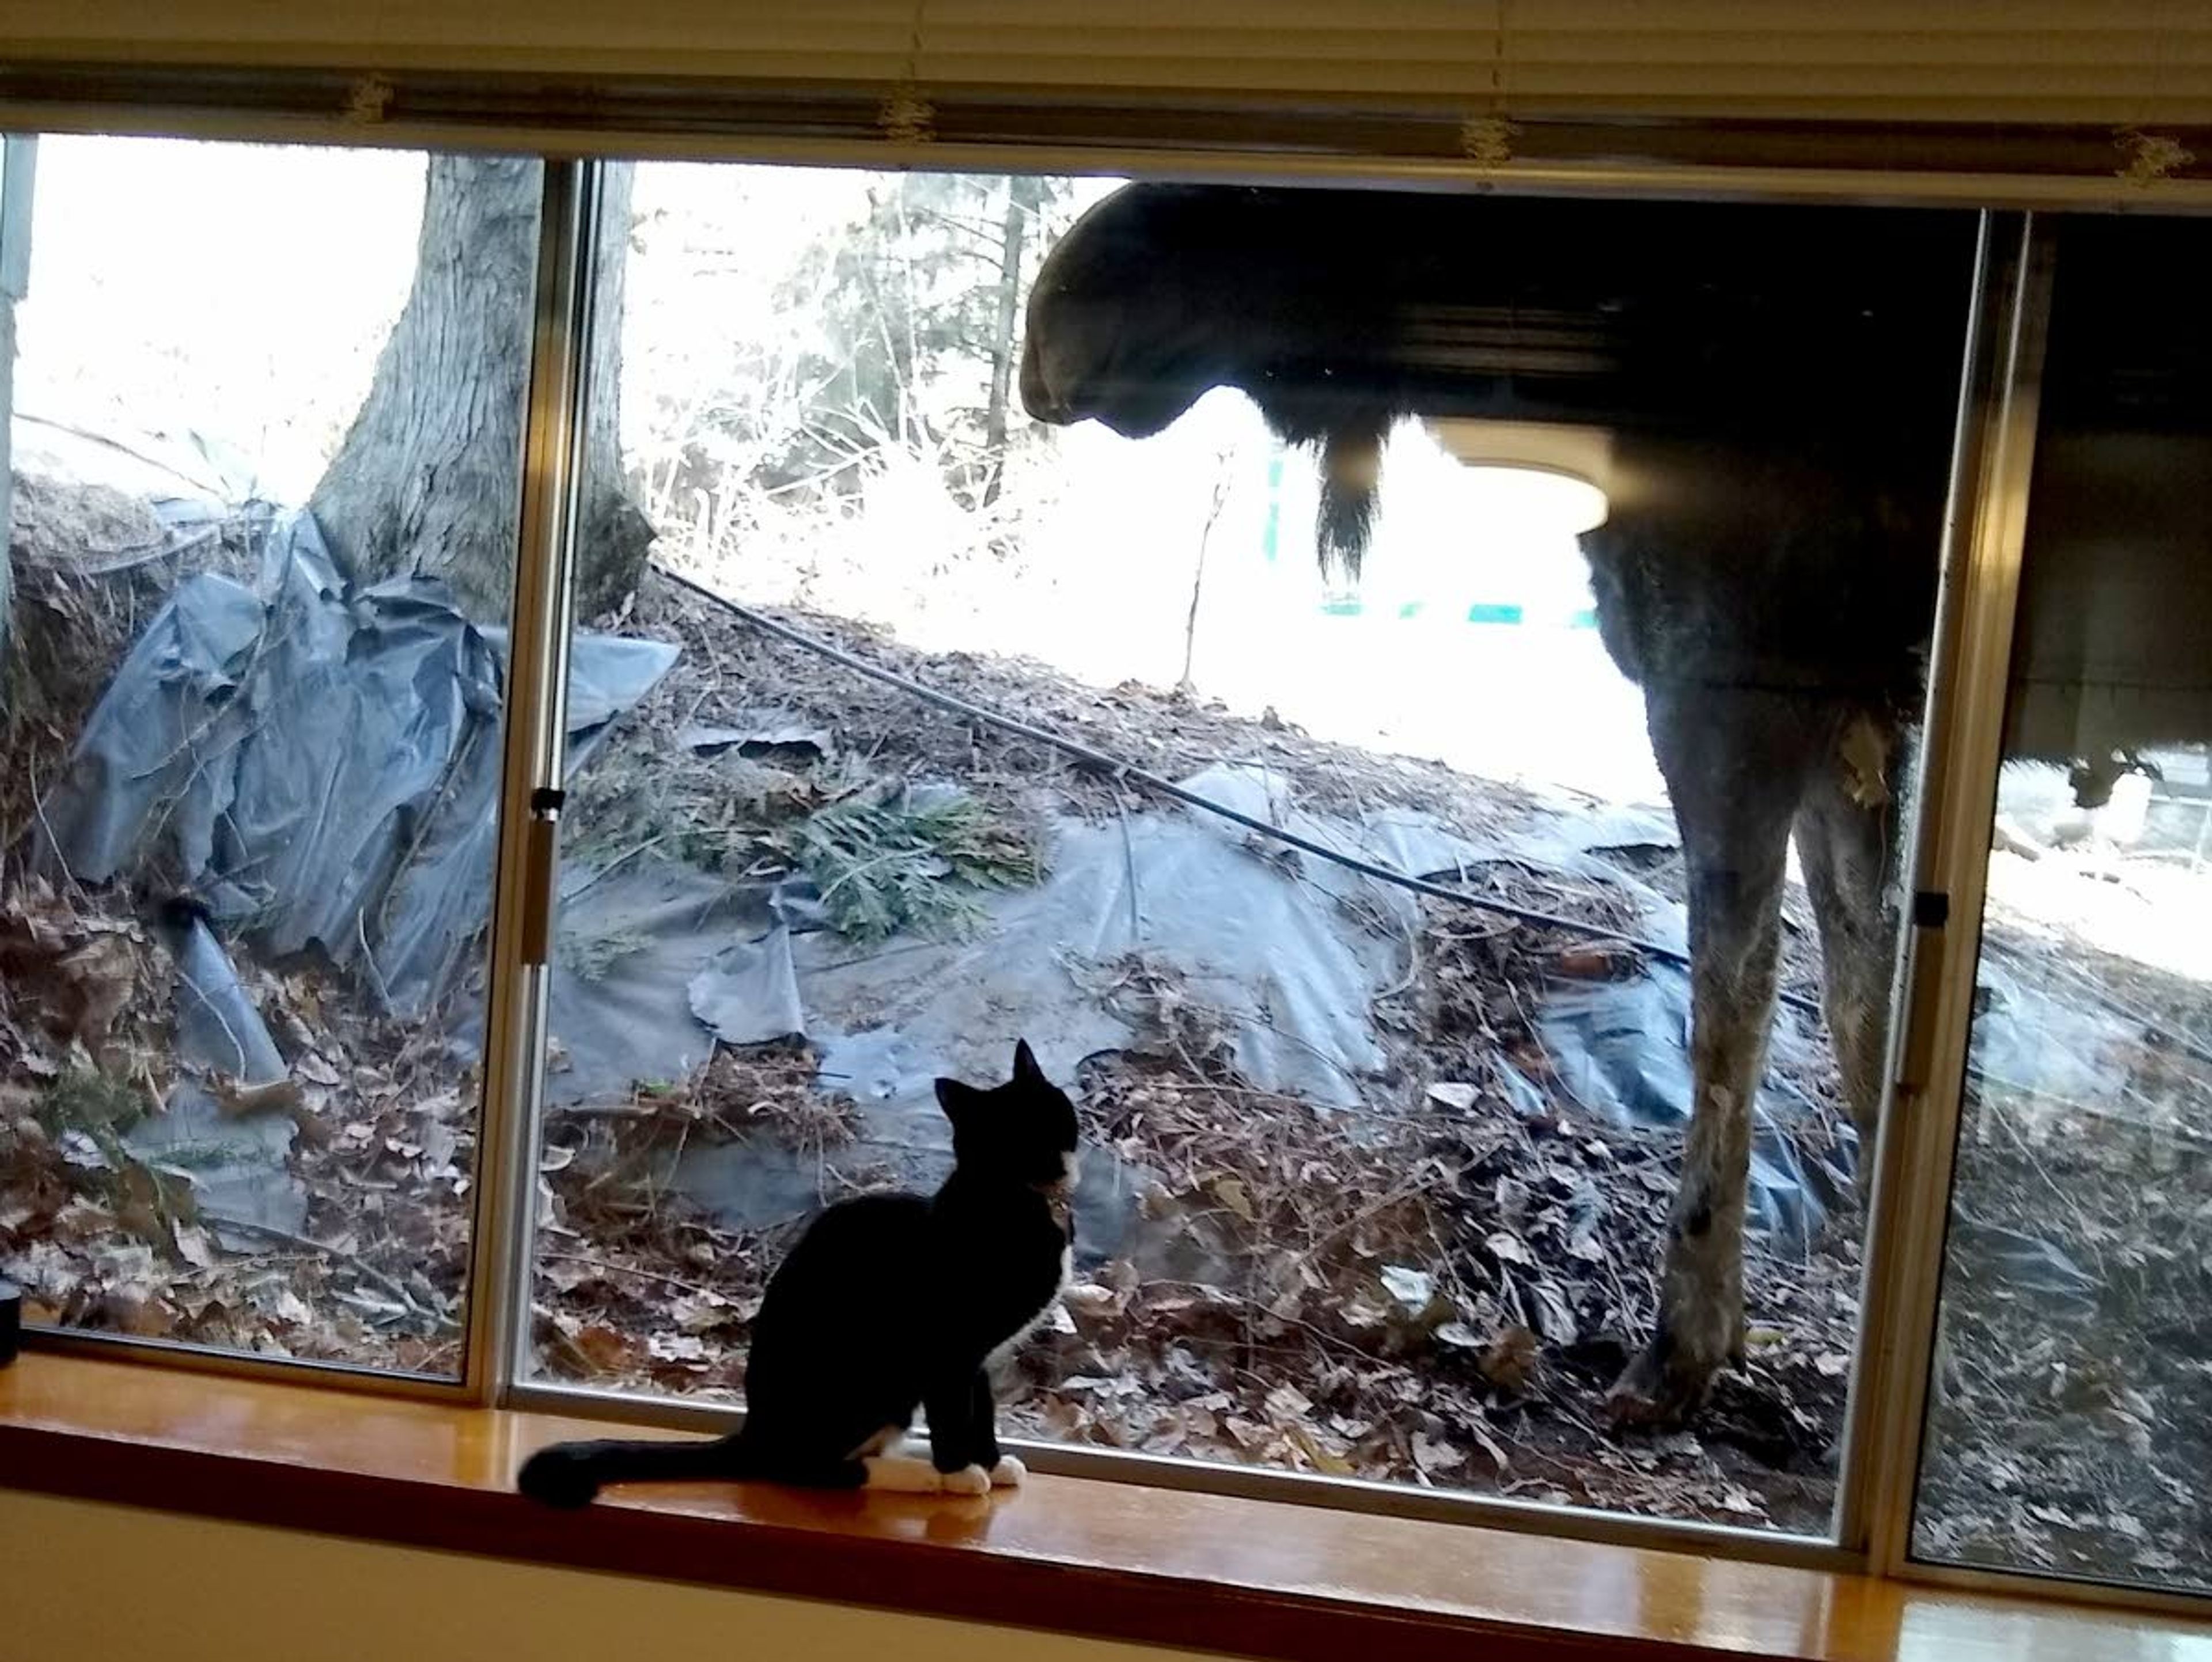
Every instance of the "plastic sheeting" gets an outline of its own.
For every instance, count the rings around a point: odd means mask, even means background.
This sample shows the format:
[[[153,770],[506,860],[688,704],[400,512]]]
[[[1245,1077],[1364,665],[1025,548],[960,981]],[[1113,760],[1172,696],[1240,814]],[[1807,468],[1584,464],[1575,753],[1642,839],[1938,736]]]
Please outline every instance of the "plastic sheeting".
[[[1687,971],[1669,961],[1649,961],[1637,978],[1621,981],[1561,981],[1547,991],[1537,1019],[1540,1037],[1557,1067],[1559,1082],[1583,1109],[1626,1124],[1686,1126],[1692,1098],[1690,1052],[1690,989]],[[1768,1051],[1769,1068],[1755,1112],[1748,1196],[1749,1227],[1797,1242],[1808,1237],[1852,1186],[1856,1136],[1847,1121],[1839,1125],[1830,1157],[1811,1155],[1796,1130],[1822,1112],[1787,1076],[1818,1068],[1820,1042],[1802,1016],[1785,1006],[1778,1010]]]
[[[801,1034],[820,1047],[823,1075],[862,1104],[865,1135],[854,1157],[927,1183],[948,1156],[932,1084],[939,1073],[995,1082],[1018,1035],[1063,1078],[1092,1054],[1152,1043],[1158,986],[1224,1036],[1240,1070],[1257,1084],[1356,1116],[1388,1068],[1370,1006],[1403,976],[1420,911],[1413,895],[1197,813],[1142,812],[1105,822],[1056,819],[1047,881],[988,898],[988,925],[969,940],[900,940],[864,950],[825,929],[805,884],[739,885],[665,864],[568,875],[552,981],[550,1101],[580,1101],[692,1071],[713,1048]],[[148,626],[94,713],[48,810],[50,855],[89,882],[151,867],[176,873],[262,955],[320,949],[402,1016],[437,1007],[486,919],[495,832],[504,635],[470,626],[435,584],[405,579],[352,591],[337,579],[308,515],[271,513],[258,586],[210,574],[186,579]],[[1312,839],[1415,873],[1456,882],[1500,859],[1539,864],[1633,897],[1644,936],[1680,950],[1683,910],[1605,856],[1611,850],[1673,846],[1673,826],[1655,812],[1554,803],[1479,843],[1410,810],[1350,818],[1309,812],[1265,769],[1222,765],[1187,781],[1195,790]],[[1547,993],[1537,1024],[1562,1082],[1587,1111],[1644,1125],[1686,1123],[1691,1103],[1686,976],[1657,959],[1626,982],[1562,982]],[[1802,1238],[1850,1180],[1847,1127],[1826,1162],[1807,1158],[1795,1125],[1815,1108],[1786,1078],[1814,1064],[1811,1025],[1783,1010],[1759,1107],[1751,1192],[1753,1227]],[[191,987],[180,1004],[180,1044],[204,1066],[251,1080],[278,1065],[211,934],[175,943]],[[570,773],[675,660],[671,645],[586,635],[571,658]],[[819,1198],[820,1162],[753,1147],[695,1150],[680,1180],[717,1210],[754,1222],[805,1210]],[[768,711],[683,735],[699,749],[830,749],[830,734]],[[1109,1249],[1128,1226],[1141,1176],[1094,1161],[1085,1239]],[[1500,1082],[1530,1112],[1541,1095],[1499,1062]],[[276,1143],[236,1151],[242,1160],[282,1158]],[[179,1136],[203,1120],[183,1102]]]
[[[441,999],[488,916],[499,780],[502,634],[472,627],[435,582],[404,578],[354,591],[338,578],[307,513],[280,514],[268,533],[258,591],[209,573],[183,581],[131,649],[82,731],[69,773],[49,804],[47,857],[94,883],[151,867],[189,884],[263,955],[282,958],[313,947],[361,975],[390,1014],[416,1015]],[[636,701],[673,663],[678,649],[662,643],[585,636],[576,640],[571,673],[568,767],[582,767],[607,725]]]
[[[262,1244],[252,1234],[229,1227],[230,1220],[296,1234],[305,1224],[308,1198],[305,1185],[287,1169],[285,1158],[295,1135],[295,1123],[283,1112],[231,1116],[190,1076],[173,1085],[161,1114],[143,1118],[125,1137],[125,1146],[142,1161],[179,1169],[191,1183],[197,1204],[226,1247],[243,1251]],[[217,1073],[248,1087],[281,1081],[289,1071],[222,945],[198,917],[161,924],[159,932],[177,968],[176,1058],[188,1070]]]
[[[690,875],[610,879],[599,902],[570,907],[563,930],[631,931],[652,918],[638,955],[597,987],[556,980],[554,1025],[574,1058],[556,1094],[574,1098],[635,1067],[670,1074],[702,1059],[708,1034],[735,1044],[801,1033],[820,1048],[823,1076],[861,1104],[864,1132],[850,1163],[893,1167],[907,1182],[933,1181],[948,1152],[932,1088],[939,1073],[994,1082],[1017,1036],[1029,1039],[1048,1071],[1065,1078],[1088,1056],[1156,1042],[1144,996],[1121,976],[1133,962],[1168,979],[1184,1009],[1224,1034],[1239,1069],[1262,1088],[1294,1093],[1352,1116],[1378,1090],[1386,1061],[1370,1013],[1376,997],[1402,980],[1418,905],[1407,891],[1285,850],[1206,815],[1146,812],[1109,822],[1055,820],[1049,877],[1037,887],[990,897],[988,926],[964,940],[900,939],[866,950],[811,924],[802,889],[732,895]],[[1670,846],[1671,826],[1648,812],[1552,807],[1489,845],[1471,842],[1415,811],[1389,810],[1358,822],[1299,809],[1280,778],[1257,768],[1220,766],[1185,782],[1196,791],[1328,844],[1448,881],[1501,858],[1534,863],[1607,884],[1641,901],[1645,933],[1665,944],[1682,938],[1682,909],[1603,858],[1605,849]],[[1661,959],[1626,982],[1560,982],[1546,995],[1538,1025],[1564,1085],[1587,1112],[1639,1125],[1686,1124],[1691,1104],[1686,974]],[[1751,1184],[1753,1227],[1802,1240],[1850,1183],[1849,1128],[1825,1162],[1808,1156],[1799,1124],[1819,1110],[1785,1077],[1816,1060],[1810,1026],[1784,1010],[1770,1055],[1781,1065],[1760,1095]],[[805,1211],[819,1192],[822,1162],[752,1146],[696,1149],[685,1156],[678,1182],[730,1221],[755,1224]],[[1091,1162],[1080,1204],[1086,1247],[1109,1251],[1126,1238],[1143,1175]],[[1541,1093],[1500,1064],[1502,1083],[1528,1112],[1542,1107]],[[677,982],[686,986],[690,1028],[673,1011]],[[717,944],[715,930],[746,916],[735,939]],[[603,1041],[631,1053],[583,1058]]]

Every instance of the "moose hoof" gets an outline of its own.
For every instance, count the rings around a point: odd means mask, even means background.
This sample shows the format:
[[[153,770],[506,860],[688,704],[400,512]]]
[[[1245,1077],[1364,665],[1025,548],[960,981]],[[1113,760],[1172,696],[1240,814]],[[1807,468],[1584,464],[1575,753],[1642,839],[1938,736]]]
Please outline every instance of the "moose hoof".
[[[1666,1428],[1678,1425],[1703,1406],[1711,1392],[1718,1362],[1701,1362],[1662,1335],[1638,1355],[1607,1394],[1605,1408],[1615,1426],[1624,1428]]]

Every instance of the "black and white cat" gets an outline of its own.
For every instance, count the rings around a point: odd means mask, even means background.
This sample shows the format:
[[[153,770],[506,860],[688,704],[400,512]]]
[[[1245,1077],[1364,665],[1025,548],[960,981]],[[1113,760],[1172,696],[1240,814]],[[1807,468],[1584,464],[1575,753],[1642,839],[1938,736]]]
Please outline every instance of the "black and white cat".
[[[951,1125],[955,1168],[933,1196],[899,1193],[864,1196],[833,1204],[811,1223],[769,1281],[753,1331],[745,1377],[746,1421],[736,1435],[712,1441],[591,1441],[553,1445],[533,1454],[519,1474],[521,1491],[550,1505],[584,1506],[605,1483],[635,1481],[758,1479],[804,1486],[975,1494],[1023,1480],[1021,1462],[1000,1453],[988,1369],[1047,1316],[1069,1274],[1078,1122],[1070,1100],[1048,1080],[1025,1041],[1018,1043],[1010,1082],[989,1090],[939,1078],[936,1095]],[[927,1460],[900,1452],[918,1407],[926,1411],[932,1453]]]

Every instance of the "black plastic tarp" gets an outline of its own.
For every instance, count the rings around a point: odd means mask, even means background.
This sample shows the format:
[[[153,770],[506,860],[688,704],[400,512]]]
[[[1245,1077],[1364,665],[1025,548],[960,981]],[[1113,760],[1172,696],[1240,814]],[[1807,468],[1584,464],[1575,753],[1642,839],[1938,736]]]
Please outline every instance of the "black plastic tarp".
[[[256,588],[214,573],[186,578],[143,631],[86,724],[66,776],[47,802],[45,857],[87,883],[145,872],[193,889],[212,913],[266,957],[283,958],[313,948],[359,974],[389,1014],[416,1015],[442,998],[489,913],[500,771],[504,634],[471,624],[438,582],[406,577],[356,590],[338,576],[309,514],[288,512],[271,523]],[[568,768],[582,766],[607,725],[642,696],[676,660],[677,647],[659,642],[580,635],[572,651]]]

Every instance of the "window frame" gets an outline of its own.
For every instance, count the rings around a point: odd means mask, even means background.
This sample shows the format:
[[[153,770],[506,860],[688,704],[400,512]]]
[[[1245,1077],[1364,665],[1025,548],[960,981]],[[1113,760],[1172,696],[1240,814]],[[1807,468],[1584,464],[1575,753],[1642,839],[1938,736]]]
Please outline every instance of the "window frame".
[[[1831,1535],[1822,1538],[1049,1444],[1012,1443],[1041,1471],[1340,1509],[1468,1523],[1606,1544],[2202,1617],[2212,1596],[1923,1562],[1910,1548],[1985,876],[2054,255],[2051,232],[2033,210],[2106,203],[2122,188],[2113,179],[2043,168],[2027,140],[2007,168],[1965,165],[1991,149],[1960,143],[1958,167],[1904,174],[1845,166],[1774,166],[1717,124],[1687,123],[1656,161],[1544,160],[1499,168],[1410,149],[1395,129],[1355,148],[1326,119],[1322,141],[1294,152],[1277,130],[1222,122],[1164,136],[1157,114],[1122,111],[1120,141],[1073,143],[1034,116],[952,143],[871,135],[856,114],[862,89],[842,89],[824,106],[770,99],[660,101],[641,90],[580,111],[573,94],[492,76],[410,77],[401,119],[349,112],[374,79],[339,72],[76,64],[0,76],[0,124],[13,130],[512,151],[543,161],[544,183],[495,894],[465,1371],[452,1380],[220,1353],[106,1334],[36,1331],[34,1346],[426,1399],[719,1432],[738,1422],[739,1411],[524,1380],[535,1210],[547,946],[555,881],[573,521],[589,351],[599,158],[1044,172],[1567,191],[1614,196],[1703,194],[1753,201],[1945,204],[1978,211],[1982,240],[1961,380],[1912,846],[1914,893],[1948,897],[1948,919],[1908,927],[1893,1025],[1891,1082],[1867,1231],[1862,1323]],[[2212,179],[2163,179],[2148,191],[2157,210],[2212,211]],[[1881,131],[1832,132],[1846,158],[1880,151]]]

